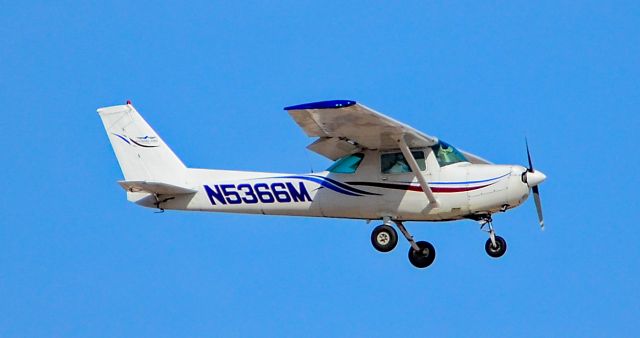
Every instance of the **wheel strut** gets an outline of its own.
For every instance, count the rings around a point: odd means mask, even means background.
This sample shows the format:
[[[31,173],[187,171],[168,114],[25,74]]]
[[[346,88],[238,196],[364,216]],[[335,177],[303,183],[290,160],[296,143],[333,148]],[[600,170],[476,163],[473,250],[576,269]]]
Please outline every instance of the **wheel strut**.
[[[489,232],[489,236],[493,247],[496,247],[496,238],[495,231],[492,224],[492,219],[490,215],[488,215],[481,220],[481,230]],[[486,227],[487,225],[488,229],[489,230],[484,230],[485,225]]]
[[[394,222],[398,228],[410,244],[413,249],[417,251],[420,251],[421,249],[417,244],[414,239],[412,235],[407,231],[402,222],[398,220],[394,220]]]

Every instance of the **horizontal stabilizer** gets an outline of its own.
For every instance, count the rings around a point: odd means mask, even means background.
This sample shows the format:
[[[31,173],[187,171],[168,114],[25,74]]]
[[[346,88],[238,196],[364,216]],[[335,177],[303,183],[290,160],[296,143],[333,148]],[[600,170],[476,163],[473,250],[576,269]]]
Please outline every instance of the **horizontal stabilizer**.
[[[129,192],[144,192],[161,195],[171,195],[190,194],[198,192],[192,189],[182,187],[164,183],[159,182],[137,181],[118,181],[119,185]]]

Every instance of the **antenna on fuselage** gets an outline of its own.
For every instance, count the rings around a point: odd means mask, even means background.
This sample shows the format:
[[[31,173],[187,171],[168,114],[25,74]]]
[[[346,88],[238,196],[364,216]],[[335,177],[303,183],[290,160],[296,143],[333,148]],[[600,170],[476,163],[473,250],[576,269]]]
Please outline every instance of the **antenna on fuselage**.
[[[308,151],[305,150],[305,157],[307,160],[310,168],[310,172],[313,173],[315,172],[313,168],[313,163],[310,158],[309,155]]]

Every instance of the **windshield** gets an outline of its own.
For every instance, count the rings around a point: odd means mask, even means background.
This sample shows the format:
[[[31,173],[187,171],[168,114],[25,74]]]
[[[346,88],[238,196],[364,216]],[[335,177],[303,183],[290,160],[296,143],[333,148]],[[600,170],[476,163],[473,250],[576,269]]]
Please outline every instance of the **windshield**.
[[[441,167],[460,162],[468,162],[465,156],[455,148],[443,141],[439,141],[437,144],[431,147],[435,155],[440,166]]]
[[[355,173],[363,158],[365,154],[359,153],[349,155],[342,158],[337,161],[327,169],[329,171],[333,173],[338,173],[351,174]]]

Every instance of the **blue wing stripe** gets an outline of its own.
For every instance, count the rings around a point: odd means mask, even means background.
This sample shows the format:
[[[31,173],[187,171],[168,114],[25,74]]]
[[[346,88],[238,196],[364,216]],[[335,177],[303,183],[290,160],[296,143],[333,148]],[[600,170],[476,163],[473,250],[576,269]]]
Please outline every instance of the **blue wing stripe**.
[[[331,109],[344,107],[348,107],[356,104],[356,102],[351,100],[332,100],[328,101],[324,101],[308,103],[286,107],[285,106],[284,110],[294,110],[315,109]]]

